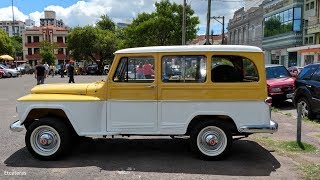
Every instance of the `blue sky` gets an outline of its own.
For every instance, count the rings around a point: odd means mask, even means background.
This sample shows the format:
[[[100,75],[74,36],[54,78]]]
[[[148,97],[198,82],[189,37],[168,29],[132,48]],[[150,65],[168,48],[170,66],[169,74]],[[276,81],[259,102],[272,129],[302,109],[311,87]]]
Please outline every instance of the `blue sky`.
[[[138,13],[145,12],[152,12],[154,9],[154,2],[157,0],[85,0],[81,1],[77,0],[13,0],[13,3],[15,15],[15,19],[23,21],[28,18],[35,20],[37,26],[40,18],[43,18],[44,14],[44,10],[52,10],[56,11],[57,17],[58,19],[62,19],[68,26],[72,27],[76,26],[93,25],[99,18],[103,14],[107,14],[116,22],[130,22]],[[226,2],[226,0],[212,0],[211,16],[226,16],[226,26],[228,21],[232,16],[234,11],[245,5],[243,2]],[[187,2],[195,12],[195,13],[200,19],[199,30],[198,34],[205,34],[206,21],[207,1],[205,0],[187,0]],[[12,15],[11,6],[12,0],[0,0],[0,20],[12,20]],[[221,24],[211,20],[211,29],[217,34],[221,33]],[[170,0],[172,1],[181,4],[183,0]]]

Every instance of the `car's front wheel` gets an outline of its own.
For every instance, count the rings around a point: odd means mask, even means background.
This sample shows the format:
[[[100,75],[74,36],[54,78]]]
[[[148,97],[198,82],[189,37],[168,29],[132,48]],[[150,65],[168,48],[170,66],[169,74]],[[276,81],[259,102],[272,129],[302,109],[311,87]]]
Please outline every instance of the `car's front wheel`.
[[[311,109],[310,102],[306,99],[308,98],[303,97],[301,98],[297,101],[297,106],[295,107],[298,107],[299,102],[302,106],[302,110],[301,113],[302,117],[306,117],[310,119],[314,119],[315,117],[315,116]]]
[[[25,141],[28,151],[35,157],[42,160],[52,160],[56,159],[69,152],[70,144],[70,139],[71,137],[69,128],[62,122],[58,119],[54,118],[44,118],[34,122],[29,126],[28,125]]]
[[[196,153],[200,158],[210,160],[219,160],[225,158],[225,157],[229,152],[231,148],[232,142],[232,137],[230,132],[225,126],[220,123],[213,121],[205,121],[200,123],[195,126],[191,133],[190,139],[191,147],[192,151]]]

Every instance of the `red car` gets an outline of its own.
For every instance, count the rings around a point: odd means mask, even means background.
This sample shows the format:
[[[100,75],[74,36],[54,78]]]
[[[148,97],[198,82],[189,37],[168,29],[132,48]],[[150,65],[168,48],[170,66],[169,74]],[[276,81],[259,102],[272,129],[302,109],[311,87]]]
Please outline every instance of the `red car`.
[[[289,72],[286,68],[286,67],[282,65],[272,64],[268,64],[264,67],[266,67],[266,73],[268,92],[268,96],[272,97],[272,102],[277,102],[284,101],[288,99],[292,99],[295,88],[294,84],[295,80],[295,79]]]

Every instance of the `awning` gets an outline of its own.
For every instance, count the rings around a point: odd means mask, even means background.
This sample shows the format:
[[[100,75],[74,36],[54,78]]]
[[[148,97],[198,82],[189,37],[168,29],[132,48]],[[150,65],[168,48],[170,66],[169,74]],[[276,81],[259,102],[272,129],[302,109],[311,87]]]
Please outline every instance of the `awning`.
[[[320,48],[313,48],[309,49],[306,49],[298,50],[299,53],[303,53],[312,52],[320,52]]]
[[[10,61],[15,59],[9,55],[1,55],[0,58],[2,60],[7,60]]]

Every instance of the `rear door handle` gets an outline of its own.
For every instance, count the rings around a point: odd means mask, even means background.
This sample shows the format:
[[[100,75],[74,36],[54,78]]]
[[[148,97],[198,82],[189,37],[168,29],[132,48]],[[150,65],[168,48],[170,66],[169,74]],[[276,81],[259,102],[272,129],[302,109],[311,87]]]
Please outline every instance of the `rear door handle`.
[[[155,85],[149,85],[144,87],[148,88],[155,88],[157,86]]]

